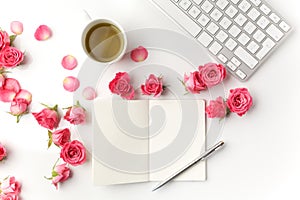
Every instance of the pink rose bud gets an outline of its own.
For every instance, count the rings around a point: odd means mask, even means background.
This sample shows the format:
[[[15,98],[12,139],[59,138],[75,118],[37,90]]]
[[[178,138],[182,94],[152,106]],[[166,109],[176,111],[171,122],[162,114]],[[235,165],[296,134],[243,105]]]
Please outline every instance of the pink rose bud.
[[[41,111],[37,113],[32,113],[39,125],[40,124],[42,127],[52,130],[58,127],[58,126],[60,119],[57,110],[57,105],[52,108],[46,107],[48,108],[45,108]]]
[[[58,188],[58,183],[61,183],[67,181],[70,176],[70,169],[65,162],[64,164],[58,165],[55,166],[52,173],[52,183],[56,188],[57,190]]]
[[[238,88],[234,89],[231,89],[230,92],[229,96],[227,100],[227,105],[230,111],[236,113],[240,116],[244,115],[251,107],[253,103],[252,97],[249,92],[248,89],[244,88]]]
[[[50,38],[52,34],[50,28],[46,25],[40,25],[36,30],[34,35],[35,39],[39,41],[43,41],[48,39]]]
[[[84,89],[82,93],[83,97],[87,100],[92,100],[96,98],[97,96],[95,89],[91,87],[88,87],[84,88]]]
[[[209,104],[206,108],[205,111],[208,117],[211,118],[224,118],[226,116],[226,112],[227,108],[225,103],[222,97],[219,97],[215,100],[211,100]]]
[[[147,49],[141,46],[138,47],[131,51],[131,59],[135,62],[141,62],[147,59],[148,55],[148,53]]]
[[[70,138],[71,134],[69,129],[67,128],[61,130],[57,130],[52,133],[50,131],[51,135],[51,139],[54,144],[60,147],[61,147],[66,143],[70,141]]]
[[[74,70],[72,69],[76,68],[77,64],[78,64],[76,59],[75,57],[71,55],[66,55],[68,56],[64,56],[61,63],[63,67],[64,68],[68,70]]]
[[[73,166],[75,166],[82,165],[86,160],[86,150],[82,143],[76,140],[74,140],[72,141],[67,143],[63,146],[61,150],[60,157],[67,163]]]
[[[0,142],[0,161],[1,161],[7,156],[6,149]]]
[[[5,48],[5,47],[10,46],[10,38],[7,32],[0,30],[0,51]]]
[[[19,200],[19,199],[18,195],[12,194],[0,194],[0,200]]]
[[[21,186],[19,182],[17,181],[16,180],[14,176],[10,176],[5,179],[4,180],[1,184],[0,187],[0,191],[3,191],[1,192],[5,194],[9,194],[18,195],[19,194],[21,190]]]
[[[77,90],[79,88],[80,84],[79,80],[75,77],[71,76],[66,77],[63,81],[63,86],[65,90],[69,92],[73,92]]]
[[[226,70],[224,66],[220,64],[210,63],[209,63],[199,67],[199,71],[201,75],[201,79],[204,84],[208,87],[211,87],[216,85],[222,82],[226,76]]]
[[[18,35],[22,34],[23,30],[23,24],[21,22],[17,21],[12,21],[10,25],[10,28],[13,33],[17,35]]]
[[[32,99],[32,95],[29,91],[22,89],[17,93],[17,94],[14,99],[15,100],[17,100],[21,99],[25,100],[28,105],[31,103]]]
[[[183,84],[184,84],[187,91],[194,94],[199,94],[200,92],[201,91],[206,89],[206,86],[201,79],[201,75],[199,71],[195,71],[195,72],[190,73],[190,75],[185,74],[184,77]]]
[[[141,85],[141,89],[143,94],[146,95],[154,95],[154,97],[159,97],[163,91],[163,84],[162,79],[163,78],[159,77],[154,76],[156,75],[150,74],[148,80],[147,78],[145,84]]]
[[[10,114],[15,115],[13,116],[18,116],[23,114],[26,113],[28,106],[27,101],[24,99],[17,99],[19,100],[15,100],[11,102],[10,110]]]
[[[79,102],[75,105],[69,108],[68,109],[64,117],[64,119],[68,121],[72,124],[77,125],[84,123],[86,119],[86,116],[85,109],[79,105]]]
[[[24,56],[23,52],[22,52],[18,49],[14,47],[8,46],[7,46],[1,50],[0,57],[0,66],[2,66],[6,68],[13,68],[19,65],[24,60]]]
[[[132,85],[130,83],[130,76],[125,72],[118,72],[113,80],[109,83],[109,87],[110,91],[114,94],[120,95],[121,97],[125,99],[130,100],[134,99],[134,89]]]

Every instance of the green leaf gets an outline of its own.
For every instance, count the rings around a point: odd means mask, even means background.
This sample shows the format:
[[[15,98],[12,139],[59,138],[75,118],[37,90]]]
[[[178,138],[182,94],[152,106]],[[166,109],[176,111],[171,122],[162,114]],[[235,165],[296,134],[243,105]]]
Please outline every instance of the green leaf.
[[[12,45],[12,44],[16,38],[18,36],[16,35],[11,35],[10,38],[10,45]]]
[[[53,170],[52,173],[52,177],[55,177],[59,175],[56,171]]]
[[[48,144],[48,150],[51,146],[53,141],[52,138],[52,132],[48,130],[48,139],[49,137]]]
[[[51,178],[49,178],[45,176],[43,177],[48,180],[52,180],[52,176]]]

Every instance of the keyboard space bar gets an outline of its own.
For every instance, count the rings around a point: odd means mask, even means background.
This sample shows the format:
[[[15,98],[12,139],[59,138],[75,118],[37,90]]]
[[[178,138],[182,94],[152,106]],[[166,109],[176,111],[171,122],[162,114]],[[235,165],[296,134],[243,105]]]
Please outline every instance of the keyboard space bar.
[[[196,37],[202,29],[201,27],[200,27],[190,18],[173,3],[169,0],[153,0],[153,2],[157,5],[171,17],[176,22],[180,25],[194,37]]]

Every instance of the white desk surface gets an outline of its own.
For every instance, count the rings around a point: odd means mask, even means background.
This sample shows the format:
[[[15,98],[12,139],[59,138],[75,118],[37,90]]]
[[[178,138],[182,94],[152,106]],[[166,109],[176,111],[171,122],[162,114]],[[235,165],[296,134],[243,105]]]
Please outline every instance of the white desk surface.
[[[299,1],[295,0],[280,1],[276,0],[269,0],[270,4],[283,15],[294,28],[294,32],[284,43],[248,82],[242,83],[232,78],[226,80],[225,85],[227,89],[244,86],[250,89],[255,102],[252,110],[243,119],[233,115],[227,120],[222,135],[228,146],[208,161],[208,178],[207,182],[191,183],[173,183],[152,194],[151,189],[157,183],[148,183],[106,187],[93,187],[92,182],[90,160],[84,165],[74,169],[73,177],[57,191],[42,177],[49,174],[52,166],[59,153],[53,149],[46,150],[47,135],[46,130],[38,126],[31,115],[24,117],[19,124],[15,124],[15,118],[7,116],[4,111],[8,109],[7,105],[0,103],[1,110],[0,115],[0,141],[10,149],[9,159],[0,164],[0,178],[9,175],[15,175],[22,183],[22,199],[35,200],[42,199],[46,200],[103,199],[143,200],[158,199],[200,199],[211,200],[220,199],[224,200],[257,199],[271,200],[280,199],[299,199],[300,159],[299,103],[300,93],[300,69],[298,60],[300,49],[300,22]],[[26,49],[27,55],[33,58],[31,64],[22,69],[15,69],[13,74],[21,83],[22,87],[32,91],[34,100],[32,110],[39,111],[39,102],[48,103],[58,103],[64,106],[72,104],[72,94],[66,94],[61,85],[62,79],[68,75],[76,75],[79,69],[70,72],[63,69],[59,63],[63,55],[72,54],[76,56],[80,64],[84,61],[85,57],[80,45],[80,38],[82,27],[87,21],[82,9],[89,11],[93,18],[103,17],[115,19],[122,24],[125,30],[129,30],[146,27],[156,27],[182,31],[147,0],[66,0],[62,1],[54,0],[35,1],[31,0],[15,0],[13,1],[1,1],[0,26],[4,29],[9,31],[9,23],[14,20],[21,20],[24,24],[24,32],[17,41],[17,46]],[[53,36],[50,41],[38,42],[33,38],[34,30],[39,24],[47,24],[53,29]]]

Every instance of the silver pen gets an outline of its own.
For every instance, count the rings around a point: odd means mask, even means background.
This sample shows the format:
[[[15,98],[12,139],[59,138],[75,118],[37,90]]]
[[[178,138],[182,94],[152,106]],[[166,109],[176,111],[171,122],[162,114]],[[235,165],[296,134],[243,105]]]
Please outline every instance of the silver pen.
[[[172,175],[165,180],[159,183],[152,191],[154,191],[160,188],[185,171],[200,161],[208,158],[212,153],[216,151],[225,144],[223,143],[225,142],[221,141],[216,144],[203,153],[197,158]]]

